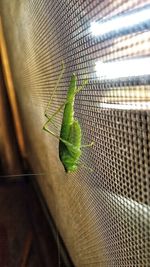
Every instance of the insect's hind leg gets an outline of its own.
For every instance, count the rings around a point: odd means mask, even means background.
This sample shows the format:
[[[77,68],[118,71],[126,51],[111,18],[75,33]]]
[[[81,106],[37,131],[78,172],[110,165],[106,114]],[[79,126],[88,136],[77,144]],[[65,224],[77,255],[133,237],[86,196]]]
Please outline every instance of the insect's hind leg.
[[[66,103],[65,101],[53,114],[50,118],[46,113],[46,116],[47,120],[43,126],[43,130],[44,130],[52,134],[52,135],[56,135],[50,131],[47,127],[51,122],[54,126],[54,123],[52,121],[55,116],[62,110]]]
[[[43,130],[49,133],[54,136],[58,139],[59,139],[59,136],[58,136],[53,132],[50,130],[45,126],[43,126]]]
[[[62,68],[60,73],[56,84],[52,93],[49,101],[46,107],[44,114],[46,118],[49,118],[47,114],[47,110],[48,110],[51,104],[54,94],[56,91],[58,87],[64,73],[65,68],[64,63],[62,60]]]
[[[59,136],[57,135],[53,132],[47,128],[47,126],[49,123],[51,119],[51,118],[47,121],[46,122],[43,127],[43,130],[49,133],[54,136],[59,140],[63,141],[61,142],[63,143],[69,148],[70,152],[77,152],[78,149],[71,143],[65,140]]]

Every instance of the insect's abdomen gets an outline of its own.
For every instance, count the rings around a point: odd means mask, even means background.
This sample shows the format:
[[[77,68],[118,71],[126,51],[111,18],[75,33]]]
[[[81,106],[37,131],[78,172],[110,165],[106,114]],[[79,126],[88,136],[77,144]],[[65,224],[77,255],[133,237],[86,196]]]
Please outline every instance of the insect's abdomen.
[[[81,129],[78,121],[76,120],[75,120],[70,127],[69,136],[68,140],[64,143],[60,141],[59,146],[59,155],[62,162],[67,172],[75,171],[77,168],[80,156],[81,156],[81,148],[80,150],[81,144]]]
[[[74,120],[74,121],[71,126],[70,129],[70,131],[68,141],[75,146],[79,148],[81,147],[81,128],[79,123],[78,120]]]

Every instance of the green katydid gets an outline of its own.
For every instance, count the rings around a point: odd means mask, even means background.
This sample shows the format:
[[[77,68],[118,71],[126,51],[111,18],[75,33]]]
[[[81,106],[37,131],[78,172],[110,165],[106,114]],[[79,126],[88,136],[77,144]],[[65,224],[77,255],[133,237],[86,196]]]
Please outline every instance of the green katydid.
[[[77,88],[77,78],[75,74],[72,74],[70,84],[68,89],[66,101],[57,109],[51,117],[50,118],[48,114],[47,116],[47,111],[51,104],[55,91],[56,91],[60,81],[64,72],[64,63],[62,63],[62,69],[55,87],[52,93],[50,100],[47,105],[45,112],[45,116],[47,119],[42,129],[59,139],[59,156],[62,163],[67,173],[68,172],[72,172],[77,170],[79,164],[79,160],[81,155],[81,148],[84,147],[88,147],[93,145],[93,141],[91,144],[83,145],[81,145],[82,132],[81,129],[80,125],[77,119],[74,118],[74,103],[76,94],[80,92],[84,87],[87,83],[87,80],[84,81],[82,86],[80,87],[82,88]],[[53,121],[54,117],[64,108],[62,123],[61,127],[60,136],[57,135],[48,128],[47,127],[50,123],[54,125]]]

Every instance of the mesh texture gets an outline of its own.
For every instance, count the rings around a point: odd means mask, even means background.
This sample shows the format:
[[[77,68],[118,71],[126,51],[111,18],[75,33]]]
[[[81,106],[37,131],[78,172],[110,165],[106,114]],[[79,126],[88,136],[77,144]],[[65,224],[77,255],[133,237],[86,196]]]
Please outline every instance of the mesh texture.
[[[142,19],[142,13],[150,9],[150,2],[137,0],[130,1],[68,0],[58,0],[54,1],[44,0],[19,0],[1,0],[2,19],[7,43],[13,77],[25,134],[29,159],[35,171],[46,174],[37,178],[52,214],[73,261],[76,267],[87,266],[110,266],[120,267],[127,266],[150,266],[150,194],[149,189],[150,167],[150,77],[148,72],[150,51],[150,19]],[[83,150],[80,168],[74,173],[66,175],[58,157],[58,141],[41,130],[45,120],[44,111],[57,81],[60,72],[62,59],[65,63],[65,73],[56,93],[50,111],[51,115],[65,100],[71,75],[74,71],[78,77],[79,87],[87,76],[89,84],[76,96],[75,107],[75,116],[80,121],[84,143],[94,142],[94,147]],[[97,23],[102,26],[103,32],[96,35],[92,33],[91,23]],[[57,116],[55,124],[58,128],[55,133],[60,132],[62,113]],[[129,23],[131,18],[139,12],[137,23]],[[132,60],[137,60],[131,71],[135,70],[132,75],[130,71],[130,64]],[[98,61],[101,62],[98,75],[95,67]],[[120,25],[119,29],[113,28],[114,20],[118,21],[116,25]],[[121,19],[126,18],[122,25]]]

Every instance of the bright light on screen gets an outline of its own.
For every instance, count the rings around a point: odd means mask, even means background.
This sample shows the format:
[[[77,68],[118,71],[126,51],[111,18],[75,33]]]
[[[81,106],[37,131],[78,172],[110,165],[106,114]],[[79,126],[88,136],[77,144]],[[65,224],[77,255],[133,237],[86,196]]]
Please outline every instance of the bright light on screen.
[[[100,61],[96,62],[96,71],[97,77],[101,79],[101,80],[106,79],[113,79],[131,77],[135,77],[139,76],[148,75],[150,74],[150,57],[146,57],[148,58],[138,58],[125,60],[113,62],[102,62]]]
[[[104,22],[92,22],[91,24],[91,28],[90,30],[94,36],[98,36],[107,34],[111,32],[116,32],[124,30],[124,29],[127,30],[134,28],[136,25],[140,25],[140,27],[143,23],[150,22],[150,7],[146,7],[146,8],[138,10],[135,10],[134,12],[122,15],[119,16]]]
[[[111,103],[103,103],[97,104],[97,107],[108,109],[112,109],[125,110],[149,110],[150,108],[150,103],[148,102],[137,102],[133,101],[135,102],[125,102],[124,104],[120,104],[116,103],[115,104]]]

